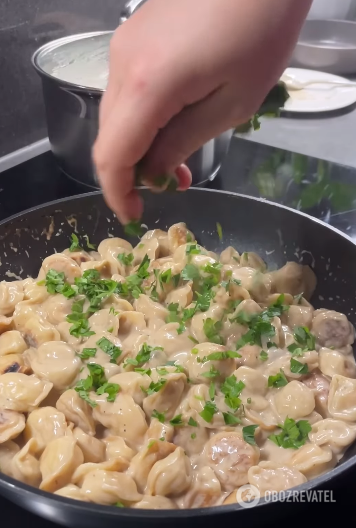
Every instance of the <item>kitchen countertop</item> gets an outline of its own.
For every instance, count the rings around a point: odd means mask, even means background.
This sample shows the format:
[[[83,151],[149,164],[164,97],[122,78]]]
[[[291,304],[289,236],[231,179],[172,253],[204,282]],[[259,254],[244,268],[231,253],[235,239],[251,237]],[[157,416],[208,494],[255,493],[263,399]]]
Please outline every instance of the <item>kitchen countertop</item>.
[[[251,133],[247,139],[259,143],[282,149],[291,150],[308,156],[312,156],[332,162],[356,167],[356,105],[338,111],[310,114],[289,113],[284,112],[279,119],[261,118],[261,129]]]
[[[356,242],[356,169],[274,148],[247,140],[233,138],[229,153],[217,177],[206,186],[212,188],[258,196],[301,210],[321,219],[346,233]],[[0,174],[0,220],[24,210],[46,202],[92,190],[70,180],[59,171],[50,152],[46,152],[5,171]],[[352,524],[356,519],[356,509],[354,505],[356,486],[353,472],[340,478],[337,482],[326,483],[325,489],[334,490],[333,502],[316,502],[298,505],[297,514],[289,515],[289,504],[283,504],[284,519],[262,519],[263,528],[270,528],[285,524],[292,528],[302,526],[315,528],[315,514],[319,515],[317,525],[330,525],[330,515],[335,513]],[[25,523],[28,527],[45,528],[56,528],[56,524],[43,520],[0,497],[0,509],[6,521],[6,528],[17,528]],[[211,528],[209,521],[204,528]]]

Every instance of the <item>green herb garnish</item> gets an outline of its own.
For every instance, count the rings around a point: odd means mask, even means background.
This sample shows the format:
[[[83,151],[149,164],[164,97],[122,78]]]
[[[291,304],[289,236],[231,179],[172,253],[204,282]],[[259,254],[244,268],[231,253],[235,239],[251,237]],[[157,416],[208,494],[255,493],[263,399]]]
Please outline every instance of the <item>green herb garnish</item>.
[[[184,423],[182,419],[182,414],[180,414],[176,416],[169,422],[172,426],[176,427],[184,425]]]
[[[97,349],[95,348],[83,348],[82,352],[77,355],[82,359],[87,359],[91,357],[95,357]]]
[[[133,237],[137,236],[138,237],[142,237],[143,235],[143,230],[141,226],[141,222],[138,220],[136,221],[132,221],[125,225],[124,227],[124,231],[127,236]]]
[[[151,418],[155,418],[159,420],[159,422],[164,423],[165,421],[165,414],[163,413],[158,412],[156,409],[154,409],[151,416],[153,417]]]
[[[235,411],[238,409],[241,404],[241,401],[239,397],[241,393],[245,386],[245,384],[241,381],[237,381],[237,378],[233,375],[227,378],[226,378],[224,382],[221,386],[221,391],[225,396],[225,402],[229,407]]]
[[[306,374],[309,372],[308,365],[307,363],[302,363],[297,360],[293,358],[292,358],[290,362],[290,369],[292,373],[297,374]]]
[[[106,338],[104,337],[103,337],[96,343],[99,348],[111,357],[110,362],[111,363],[117,364],[117,360],[120,356],[122,354],[122,350],[117,346],[116,346]]]
[[[79,244],[79,240],[77,235],[73,233],[71,236],[71,246],[69,247],[69,251],[72,252],[78,251],[82,251],[83,249]]]
[[[203,411],[198,414],[206,421],[206,422],[211,423],[215,414],[219,411],[218,410],[216,406],[213,402],[209,401],[205,403],[205,405]]]
[[[281,368],[280,372],[275,375],[269,376],[268,381],[268,387],[275,387],[277,388],[282,387],[288,384],[288,382],[282,369]]]
[[[283,425],[277,425],[282,431],[277,435],[270,435],[268,438],[278,446],[287,449],[289,448],[294,449],[298,449],[305,444],[308,438],[308,435],[311,430],[311,424],[306,420],[301,420],[297,422],[294,420],[287,417]]]
[[[134,255],[131,253],[128,254],[122,253],[118,255],[117,258],[124,266],[131,266],[132,264],[134,259]]]
[[[243,427],[242,431],[243,433],[243,437],[245,441],[246,442],[251,445],[256,445],[255,436],[255,431],[258,427],[258,425],[251,425],[249,426]]]

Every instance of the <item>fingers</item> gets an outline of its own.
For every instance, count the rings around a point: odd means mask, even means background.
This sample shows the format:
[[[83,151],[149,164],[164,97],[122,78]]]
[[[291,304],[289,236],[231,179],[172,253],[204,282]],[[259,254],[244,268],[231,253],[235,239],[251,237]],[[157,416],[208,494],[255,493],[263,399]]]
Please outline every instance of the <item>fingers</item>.
[[[142,163],[142,169],[151,179],[154,175],[169,173],[182,163],[205,143],[231,128],[235,127],[239,124],[247,121],[258,107],[259,101],[255,102],[256,108],[243,108],[236,106],[236,95],[230,86],[223,86],[200,102],[188,106],[179,114],[171,119],[165,128],[158,133],[148,153]]]

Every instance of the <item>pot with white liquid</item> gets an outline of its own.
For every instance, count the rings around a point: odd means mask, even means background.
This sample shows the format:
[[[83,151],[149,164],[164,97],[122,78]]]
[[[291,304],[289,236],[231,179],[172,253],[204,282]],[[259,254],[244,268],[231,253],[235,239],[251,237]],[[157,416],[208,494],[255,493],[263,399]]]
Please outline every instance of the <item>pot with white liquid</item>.
[[[98,116],[100,100],[106,89],[109,69],[108,63],[109,55],[109,45],[113,31],[80,34],[55,40],[39,48],[32,57],[32,62],[42,81],[49,139],[52,151],[62,171],[73,179],[94,188],[98,188],[99,184],[92,158],[92,147],[98,132]],[[215,177],[228,151],[233,131],[229,130],[207,143],[186,161],[193,175],[193,186],[201,185]],[[131,14],[142,4],[145,0],[133,0],[125,6],[120,23],[124,23]]]

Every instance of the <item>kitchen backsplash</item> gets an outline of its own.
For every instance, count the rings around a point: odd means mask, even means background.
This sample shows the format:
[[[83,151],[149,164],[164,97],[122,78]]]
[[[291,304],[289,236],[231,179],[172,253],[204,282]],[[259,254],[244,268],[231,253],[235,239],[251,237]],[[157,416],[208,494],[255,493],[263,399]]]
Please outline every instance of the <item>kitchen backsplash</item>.
[[[68,35],[90,31],[115,29],[118,24],[121,10],[126,0],[0,0],[0,157],[43,138],[47,136],[40,80],[31,64],[31,56],[36,49],[47,42]]]
[[[126,0],[0,0],[0,157],[30,144],[47,136],[40,80],[30,63],[31,56],[36,49],[47,42],[67,35],[90,31],[115,29],[118,24],[121,10]],[[356,19],[356,0],[352,0],[348,18]]]

